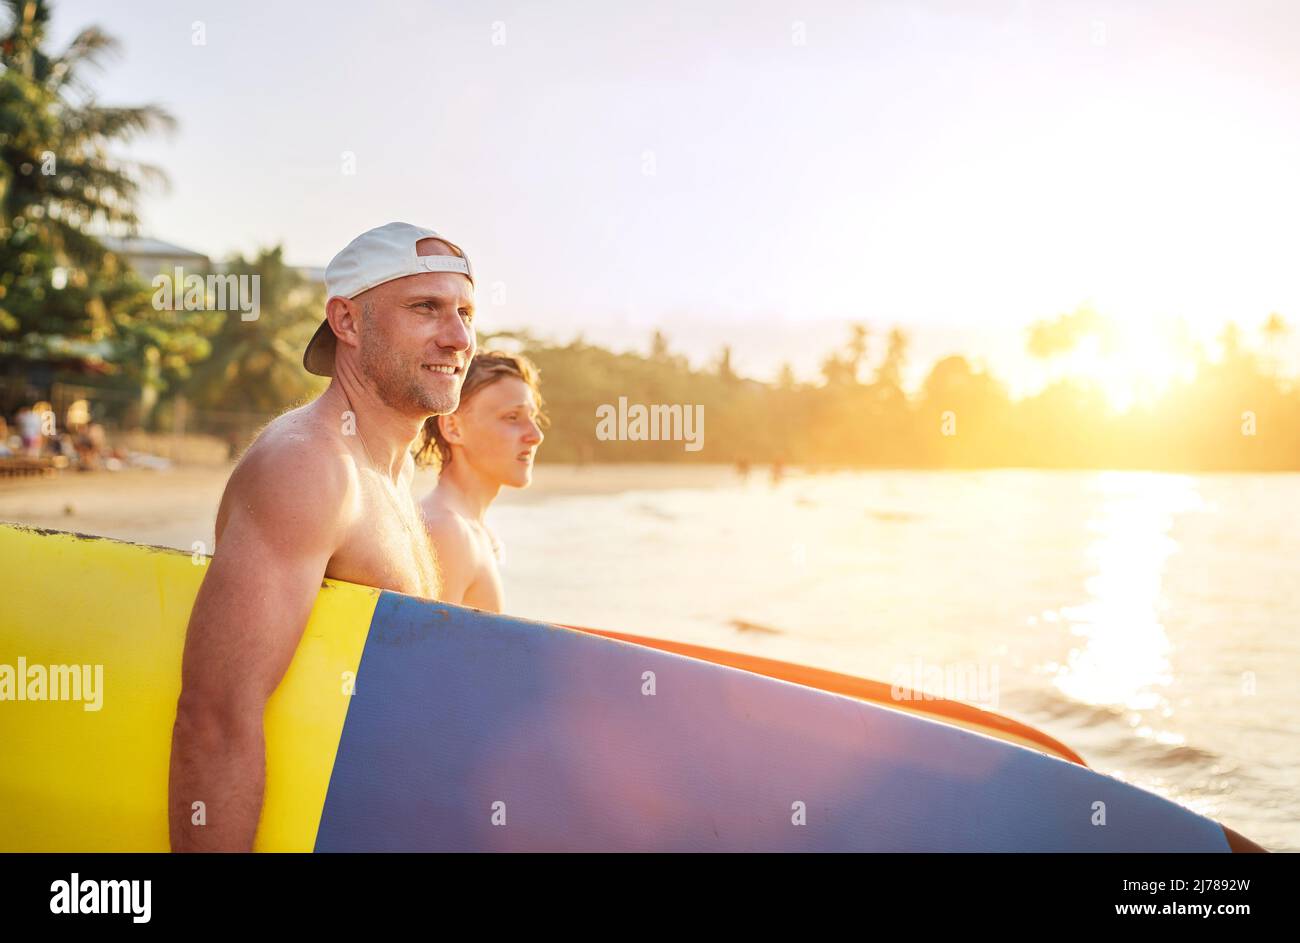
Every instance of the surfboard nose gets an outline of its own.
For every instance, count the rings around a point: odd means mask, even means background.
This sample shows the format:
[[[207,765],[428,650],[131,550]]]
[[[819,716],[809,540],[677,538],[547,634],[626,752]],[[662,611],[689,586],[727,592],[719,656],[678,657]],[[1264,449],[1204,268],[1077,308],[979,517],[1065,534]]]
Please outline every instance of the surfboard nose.
[[[1231,853],[1270,853],[1266,849],[1232,829],[1221,825],[1227,839]]]

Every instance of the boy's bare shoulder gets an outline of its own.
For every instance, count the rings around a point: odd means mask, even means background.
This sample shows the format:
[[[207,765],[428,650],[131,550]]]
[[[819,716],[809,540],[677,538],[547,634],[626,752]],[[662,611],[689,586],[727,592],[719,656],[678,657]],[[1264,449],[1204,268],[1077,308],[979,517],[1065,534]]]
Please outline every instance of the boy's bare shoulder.
[[[472,543],[473,532],[468,522],[461,514],[441,503],[431,499],[427,499],[421,502],[420,507],[427,529],[434,538],[465,549]]]
[[[420,507],[427,531],[437,551],[440,563],[446,573],[459,572],[467,576],[478,570],[482,559],[480,537],[475,525],[459,512],[438,501],[432,495],[421,503]]]

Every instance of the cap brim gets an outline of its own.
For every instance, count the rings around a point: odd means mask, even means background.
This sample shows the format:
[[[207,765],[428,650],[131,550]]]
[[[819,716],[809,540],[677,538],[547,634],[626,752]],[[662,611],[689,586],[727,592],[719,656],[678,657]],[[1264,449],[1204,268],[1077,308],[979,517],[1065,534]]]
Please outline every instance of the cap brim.
[[[319,376],[332,377],[337,339],[327,319],[321,323],[304,351],[303,366],[308,372]]]

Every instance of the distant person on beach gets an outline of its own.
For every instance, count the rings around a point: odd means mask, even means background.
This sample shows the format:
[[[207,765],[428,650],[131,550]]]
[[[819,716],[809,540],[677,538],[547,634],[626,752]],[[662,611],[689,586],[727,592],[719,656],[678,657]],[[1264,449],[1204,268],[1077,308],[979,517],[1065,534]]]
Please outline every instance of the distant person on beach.
[[[464,252],[432,230],[392,222],[361,234],[337,254],[326,269],[326,317],[305,349],[303,363],[308,372],[332,378],[328,388],[312,402],[280,415],[261,431],[232,471],[215,518],[216,546],[189,619],[172,747],[169,792],[170,839],[173,850],[251,850],[261,813],[265,777],[264,708],[292,660],[325,576],[432,599],[439,594],[436,562],[410,487],[414,471],[412,450],[428,416],[454,412],[475,346],[472,272]]]
[[[92,470],[100,468],[105,442],[103,427],[98,423],[87,423],[79,428],[74,438],[78,463],[78,467],[83,470]]]
[[[23,405],[15,416],[15,422],[21,441],[21,447],[24,454],[30,458],[38,458],[41,453],[43,441],[41,426],[41,416],[33,409]]]
[[[425,424],[422,444],[415,457],[418,464],[438,467],[438,483],[420,503],[441,570],[442,586],[441,600],[495,612],[503,611],[503,589],[498,567],[502,557],[502,546],[486,525],[485,514],[503,486],[522,488],[530,484],[535,454],[543,439],[540,384],[537,368],[524,356],[494,351],[479,353],[471,362],[461,393],[460,404],[456,412],[430,417]]]

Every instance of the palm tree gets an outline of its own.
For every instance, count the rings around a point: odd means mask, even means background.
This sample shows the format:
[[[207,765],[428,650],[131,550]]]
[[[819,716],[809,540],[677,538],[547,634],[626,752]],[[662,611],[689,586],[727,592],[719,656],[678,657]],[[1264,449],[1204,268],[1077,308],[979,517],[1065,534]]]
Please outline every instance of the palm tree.
[[[1263,327],[1262,332],[1265,339],[1269,360],[1269,366],[1274,378],[1280,378],[1283,373],[1283,364],[1285,360],[1283,345],[1291,330],[1290,326],[1283,316],[1276,312],[1271,312]]]
[[[132,233],[137,225],[136,202],[144,185],[167,182],[160,169],[111,156],[110,148],[149,131],[174,128],[173,118],[156,105],[113,107],[100,104],[85,76],[119,48],[116,40],[94,26],[82,29],[61,53],[45,49],[51,6],[44,0],[4,0],[0,5],[0,337],[27,338],[55,335],[96,339],[112,333],[112,299],[131,294],[125,279],[95,236],[96,232]]]
[[[724,345],[719,354],[716,367],[718,377],[726,383],[734,382],[737,378],[733,368],[731,359],[732,355],[732,350],[730,345]]]
[[[865,360],[869,345],[870,333],[868,327],[864,324],[854,322],[851,326],[851,338],[848,345],[848,361],[851,365],[851,379],[856,382],[862,364]]]
[[[905,332],[900,327],[895,327],[888,333],[886,354],[877,372],[877,383],[896,391],[901,391],[901,377],[903,365],[905,364],[910,340]]]
[[[226,268],[226,274],[259,278],[260,312],[256,320],[244,320],[227,312],[211,312],[210,355],[192,367],[192,372],[182,386],[183,393],[202,409],[263,414],[273,414],[319,390],[325,383],[302,370],[302,352],[321,319],[324,308],[323,288],[309,283],[298,271],[284,263],[282,246],[260,251],[253,259],[233,258]]]

